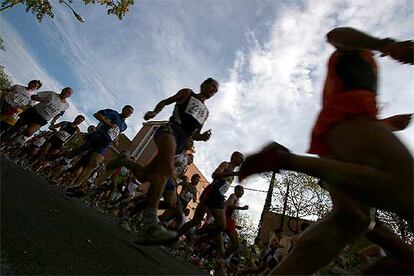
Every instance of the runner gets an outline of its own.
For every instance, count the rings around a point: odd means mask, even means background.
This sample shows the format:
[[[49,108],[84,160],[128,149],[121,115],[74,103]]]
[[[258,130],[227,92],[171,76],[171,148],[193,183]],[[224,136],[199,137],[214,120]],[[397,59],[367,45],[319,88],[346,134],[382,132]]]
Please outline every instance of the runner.
[[[224,256],[225,259],[229,258],[238,248],[240,244],[236,227],[238,226],[236,221],[238,214],[238,210],[248,210],[249,206],[247,205],[243,206],[239,206],[239,201],[241,197],[242,197],[244,193],[244,189],[242,185],[237,185],[234,189],[234,193],[230,195],[225,204],[226,222],[226,231],[225,231],[228,236],[230,240],[230,246],[227,247]]]
[[[18,118],[18,114],[28,107],[34,105],[35,103],[31,98],[33,92],[41,88],[42,84],[39,80],[31,80],[26,87],[21,85],[14,85],[9,88],[1,93],[0,105],[1,125],[1,131],[6,130],[17,122]]]
[[[200,197],[200,201],[196,209],[192,220],[181,227],[178,233],[178,236],[184,235],[192,228],[199,224],[202,220],[207,211],[210,211],[214,219],[213,223],[204,226],[196,232],[199,235],[207,234],[213,237],[217,240],[216,247],[217,245],[217,258],[220,259],[224,256],[224,244],[222,231],[226,230],[225,199],[225,194],[228,190],[236,173],[234,172],[235,168],[241,165],[243,161],[243,154],[237,151],[232,153],[231,157],[229,162],[225,161],[221,163],[212,175],[213,179],[213,182],[205,188]],[[223,265],[224,265],[224,261],[220,260]]]
[[[52,91],[45,91],[31,96],[31,99],[40,102],[21,113],[20,117],[16,124],[1,135],[2,140],[7,140],[14,134],[23,131],[23,136],[29,137],[43,126],[47,124],[48,121],[55,120],[62,115],[69,106],[67,99],[72,95],[73,91],[70,87],[66,87],[58,94]]]
[[[196,188],[201,178],[199,174],[198,175],[197,173],[192,175],[191,180],[190,182],[186,181],[183,181],[178,185],[182,186],[178,199],[179,199],[179,203],[178,204],[181,211],[185,210],[190,202],[192,200],[195,204],[197,201],[197,190]]]
[[[175,103],[175,109],[169,123],[157,129],[154,137],[158,150],[157,155],[151,163],[144,168],[132,161],[126,160],[119,162],[128,167],[137,176],[138,180],[142,182],[144,175],[151,183],[147,196],[147,206],[145,209],[143,227],[135,242],[137,244],[161,244],[167,241],[174,240],[177,234],[173,231],[169,231],[159,224],[157,218],[157,211],[160,199],[164,190],[167,180],[175,174],[174,159],[177,154],[183,153],[190,137],[197,141],[207,141],[211,135],[211,130],[201,133],[200,132],[208,116],[208,110],[204,103],[216,93],[218,89],[218,82],[210,77],[201,84],[200,93],[196,94],[191,89],[183,89],[173,96],[158,103],[153,111],[147,112],[144,117],[145,120],[149,120],[155,117],[167,105]]]
[[[65,121],[61,122],[50,127],[52,130],[59,129],[56,133],[51,136],[42,146],[35,158],[34,162],[32,166],[33,170],[35,170],[41,167],[43,163],[59,152],[64,144],[68,141],[75,135],[80,133],[79,125],[86,119],[83,115],[79,115],[75,117],[74,122]]]
[[[85,143],[80,147],[72,152],[70,156],[76,156],[83,152],[87,152],[88,158],[83,170],[80,174],[74,181],[77,185],[67,188],[67,196],[84,196],[87,186],[87,180],[92,172],[104,159],[104,154],[110,145],[117,139],[119,134],[125,131],[127,127],[125,120],[132,115],[134,110],[132,106],[127,105],[122,108],[121,114],[111,109],[100,110],[93,115],[100,122],[96,130],[85,137],[86,139]]]
[[[327,264],[348,244],[365,232],[369,238],[381,240],[378,244],[385,248],[382,243],[387,241],[386,231],[384,226],[375,222],[375,214],[373,207],[393,211],[409,221],[412,227],[413,211],[413,158],[409,152],[391,131],[405,128],[409,124],[410,115],[398,117],[396,125],[393,116],[391,122],[392,127],[377,119],[376,93],[377,89],[377,70],[371,51],[376,50],[381,52],[383,56],[390,56],[402,63],[413,64],[413,41],[398,42],[390,38],[378,39],[351,28],[337,28],[327,34],[328,41],[337,48],[330,59],[323,97],[323,107],[313,131],[310,152],[318,154],[325,158],[304,157],[290,153],[286,148],[276,143],[271,144],[260,152],[247,158],[240,170],[240,181],[252,174],[283,169],[292,170],[318,177],[325,181],[333,201],[333,209],[330,215],[307,229],[301,236],[289,255],[271,272],[275,274],[311,274]],[[401,244],[392,243],[388,249],[408,260],[414,255]]]
[[[177,202],[174,207],[165,211],[159,218],[161,222],[167,222],[173,218],[177,225],[181,226],[182,224],[183,212],[187,207],[190,201],[197,202],[197,192],[196,187],[200,180],[200,174],[194,174],[191,178],[191,182],[188,181],[188,177],[184,175],[180,178],[183,180],[177,184],[182,187],[180,193],[179,193]],[[177,191],[174,185],[175,196],[177,197]]]

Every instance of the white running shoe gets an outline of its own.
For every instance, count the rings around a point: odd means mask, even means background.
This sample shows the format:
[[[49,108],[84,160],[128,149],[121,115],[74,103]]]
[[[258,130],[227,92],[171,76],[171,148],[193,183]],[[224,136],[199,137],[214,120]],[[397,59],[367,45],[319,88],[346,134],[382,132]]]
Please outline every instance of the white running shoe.
[[[150,226],[145,226],[138,232],[138,236],[136,240],[135,239],[134,244],[139,245],[160,245],[172,242],[176,240],[177,238],[177,232],[168,230],[164,227],[157,223],[155,223]]]

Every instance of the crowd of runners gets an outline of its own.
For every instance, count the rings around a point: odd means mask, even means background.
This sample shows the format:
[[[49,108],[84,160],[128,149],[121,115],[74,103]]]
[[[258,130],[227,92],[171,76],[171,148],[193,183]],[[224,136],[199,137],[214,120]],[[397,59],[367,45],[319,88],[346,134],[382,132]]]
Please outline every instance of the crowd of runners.
[[[32,80],[26,86],[16,85],[1,93],[1,155],[16,162],[25,169],[32,171],[65,190],[67,196],[83,198],[87,203],[119,220],[120,228],[136,233],[135,245],[165,245],[171,250],[196,260],[212,260],[215,271],[224,274],[312,274],[329,264],[345,247],[364,235],[388,255],[371,264],[364,272],[378,274],[386,272],[412,273],[413,248],[405,243],[375,216],[377,208],[394,212],[413,226],[413,156],[392,132],[407,128],[412,114],[403,114],[379,120],[377,109],[377,66],[372,52],[377,51],[403,64],[413,64],[414,43],[410,41],[399,41],[389,38],[379,39],[351,28],[338,28],[328,32],[327,39],[336,49],[329,60],[326,80],[323,91],[322,108],[313,129],[309,153],[316,154],[321,157],[300,156],[275,141],[256,153],[246,157],[240,152],[236,151],[212,171],[212,181],[198,196],[196,188],[201,175],[185,175],[186,169],[193,161],[193,141],[209,141],[212,130],[201,131],[209,113],[205,103],[219,91],[219,83],[211,77],[202,82],[198,94],[186,88],[163,100],[144,115],[144,120],[151,120],[168,105],[174,105],[174,110],[168,122],[157,129],[154,136],[158,154],[144,167],[132,158],[129,150],[122,151],[117,158],[105,161],[105,154],[109,148],[127,128],[126,120],[134,113],[132,105],[125,105],[120,112],[110,109],[99,110],[92,116],[100,123],[96,126],[89,126],[87,133],[81,133],[79,127],[86,119],[82,114],[69,121],[57,122],[69,106],[68,99],[74,91],[68,86],[60,92],[46,91],[35,93],[43,86],[40,80]],[[236,219],[239,210],[248,210],[248,205],[240,206],[239,201],[244,192],[243,186],[234,184],[234,192],[226,199],[226,195],[235,178],[242,181],[250,175],[281,170],[292,170],[319,178],[321,187],[329,191],[333,204],[331,213],[286,242],[279,228],[266,242],[262,254],[256,246],[247,246],[245,240],[239,241]],[[191,201],[198,203],[191,220],[189,205]],[[362,252],[363,257],[374,249]],[[48,129],[40,130],[49,123]]]

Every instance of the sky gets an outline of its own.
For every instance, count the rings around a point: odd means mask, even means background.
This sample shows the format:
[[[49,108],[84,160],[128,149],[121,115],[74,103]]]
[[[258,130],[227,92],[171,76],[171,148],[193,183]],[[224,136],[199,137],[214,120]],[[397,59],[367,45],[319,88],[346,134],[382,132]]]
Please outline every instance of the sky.
[[[248,154],[254,152],[273,139],[299,154],[306,154],[312,127],[320,109],[321,93],[326,72],[326,62],[334,48],[326,42],[325,34],[335,27],[349,26],[381,38],[390,37],[400,40],[414,39],[414,6],[411,0],[285,1],[250,1],[246,0],[206,1],[136,1],[123,20],[107,14],[104,8],[96,5],[84,6],[80,0],[73,2],[73,8],[85,18],[85,23],[78,22],[67,7],[51,0],[55,12],[54,19],[46,18],[40,23],[33,16],[18,5],[1,13],[0,32],[5,42],[6,51],[0,54],[0,62],[15,83],[25,84],[32,79],[40,79],[43,83],[42,89],[59,92],[63,87],[70,86],[74,89],[70,108],[63,118],[71,121],[76,114],[84,114],[88,119],[86,125],[98,123],[91,115],[101,109],[109,108],[119,110],[126,104],[134,106],[135,112],[128,120],[127,136],[132,139],[142,126],[144,113],[153,109],[159,101],[172,95],[182,88],[190,88],[197,92],[202,81],[211,76],[220,82],[219,92],[206,103],[211,113],[203,129],[213,129],[210,141],[196,143],[195,163],[208,180],[216,167],[236,150]],[[399,64],[389,58],[381,58],[377,55],[380,68],[379,96],[380,118],[402,113],[414,113],[414,88],[413,67]],[[263,207],[265,193],[246,190],[241,202],[250,206],[247,214],[257,223]],[[413,154],[414,148],[414,126],[397,134]],[[268,189],[265,181],[258,176],[246,180],[245,187],[262,190]],[[168,106],[154,119],[167,120],[172,112],[173,106]]]

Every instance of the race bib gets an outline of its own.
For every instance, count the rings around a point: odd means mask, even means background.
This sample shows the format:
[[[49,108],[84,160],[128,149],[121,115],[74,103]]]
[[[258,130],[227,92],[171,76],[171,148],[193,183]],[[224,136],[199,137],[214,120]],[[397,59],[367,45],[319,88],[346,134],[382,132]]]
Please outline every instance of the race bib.
[[[72,135],[67,132],[62,130],[63,131],[59,131],[56,135],[57,138],[64,142],[68,140],[68,138]]]
[[[53,103],[51,102],[47,104],[43,107],[43,111],[48,115],[53,117],[54,116],[60,111],[58,106],[57,106]]]
[[[226,181],[226,183],[222,185],[219,189],[219,191],[222,195],[226,195],[225,194],[228,190],[230,186],[230,183],[229,185]]]
[[[185,112],[190,115],[195,119],[201,124],[202,124],[206,121],[208,113],[208,109],[207,108],[201,101],[194,97],[191,97],[186,108]]]
[[[16,123],[19,118],[19,113],[13,113],[15,114],[11,115],[11,119],[12,117],[14,121],[15,120]]]
[[[34,145],[38,147],[42,146],[45,140],[43,139],[39,139],[34,142],[33,143]]]
[[[193,193],[192,193],[189,191],[187,191],[184,197],[185,201],[186,201],[188,202],[192,200],[194,196]]]
[[[120,175],[125,176],[128,174],[129,170],[127,168],[123,167],[122,167],[120,171]]]
[[[16,105],[20,107],[28,105],[29,101],[28,98],[23,95],[19,93],[15,93],[13,96],[12,100]]]
[[[109,135],[111,140],[114,141],[118,136],[120,132],[120,131],[118,126],[116,126],[114,127],[109,129],[108,131],[108,135]]]

